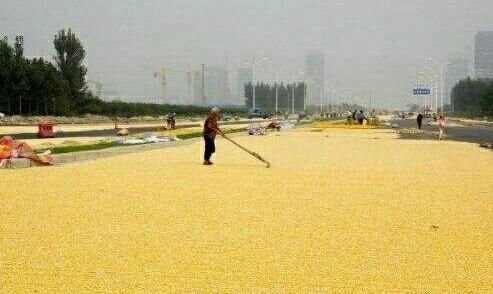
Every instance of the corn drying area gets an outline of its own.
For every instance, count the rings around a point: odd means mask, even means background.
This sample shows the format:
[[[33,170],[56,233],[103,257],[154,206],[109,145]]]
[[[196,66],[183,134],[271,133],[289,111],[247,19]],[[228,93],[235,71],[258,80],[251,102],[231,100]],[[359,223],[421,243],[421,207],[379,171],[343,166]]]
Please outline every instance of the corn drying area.
[[[183,293],[315,293],[493,293],[493,153],[468,143],[424,140],[400,140],[393,131],[381,129],[311,129],[307,127],[285,132],[273,132],[263,136],[237,136],[234,140],[270,160],[270,168],[226,140],[218,137],[212,166],[202,166],[203,142],[198,140],[192,144],[46,168],[6,170],[0,172],[0,293],[96,293],[111,292],[152,293],[162,292]]]

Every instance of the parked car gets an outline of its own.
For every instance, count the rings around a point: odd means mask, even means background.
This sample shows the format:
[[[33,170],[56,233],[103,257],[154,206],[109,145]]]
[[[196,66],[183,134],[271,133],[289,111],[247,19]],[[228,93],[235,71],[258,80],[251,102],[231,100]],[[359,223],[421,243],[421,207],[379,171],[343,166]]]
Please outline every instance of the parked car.
[[[258,108],[251,108],[249,111],[248,117],[249,119],[256,118],[261,118],[265,119],[272,118],[272,114],[264,111]]]

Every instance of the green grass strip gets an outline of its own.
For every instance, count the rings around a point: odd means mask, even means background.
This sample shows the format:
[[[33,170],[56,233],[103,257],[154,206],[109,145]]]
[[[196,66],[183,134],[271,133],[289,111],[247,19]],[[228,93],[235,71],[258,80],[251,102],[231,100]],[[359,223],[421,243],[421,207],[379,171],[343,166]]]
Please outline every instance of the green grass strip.
[[[51,150],[52,154],[62,154],[66,153],[79,152],[99,150],[111,148],[129,146],[133,145],[122,145],[115,141],[111,142],[101,142],[93,144],[79,145],[62,146],[47,148],[36,149],[36,152],[41,153],[48,150]],[[202,137],[202,131],[195,132],[178,135],[176,137],[182,140],[184,140],[198,137]],[[238,128],[236,129],[230,129],[225,131],[226,134],[237,133],[245,130],[242,128]],[[139,145],[146,145],[144,144],[136,144]]]
[[[85,145],[80,145],[62,146],[50,148],[37,149],[36,151],[40,153],[41,153],[47,150],[51,150],[52,154],[61,154],[65,153],[78,152],[89,151],[105,149],[120,146],[117,142],[100,142],[100,143]]]

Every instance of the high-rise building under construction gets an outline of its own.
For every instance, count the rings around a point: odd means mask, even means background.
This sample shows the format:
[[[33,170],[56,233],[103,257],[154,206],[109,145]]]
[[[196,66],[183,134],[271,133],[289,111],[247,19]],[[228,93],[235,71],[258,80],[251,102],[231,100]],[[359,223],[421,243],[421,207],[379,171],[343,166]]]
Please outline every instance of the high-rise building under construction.
[[[317,51],[315,52],[311,52],[306,55],[305,63],[305,67],[306,81],[308,85],[308,89],[307,104],[315,105],[319,103],[320,100],[324,98],[323,96],[325,84],[325,64],[324,57],[323,53]]]
[[[477,33],[475,37],[475,70],[476,78],[483,79],[493,79],[493,31],[483,31]]]
[[[253,71],[251,67],[243,67],[238,69],[237,74],[237,80],[236,89],[235,93],[236,93],[239,100],[239,104],[243,104],[244,102],[245,97],[245,93],[244,89],[246,84],[251,83],[253,80]]]

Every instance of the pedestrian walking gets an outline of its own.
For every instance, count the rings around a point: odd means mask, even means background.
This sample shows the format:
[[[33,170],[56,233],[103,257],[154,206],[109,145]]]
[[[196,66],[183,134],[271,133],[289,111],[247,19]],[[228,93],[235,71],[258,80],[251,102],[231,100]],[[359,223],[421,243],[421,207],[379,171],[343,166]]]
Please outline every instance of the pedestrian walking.
[[[216,107],[211,109],[209,116],[206,119],[204,123],[203,132],[203,136],[205,144],[204,159],[203,165],[211,165],[213,164],[210,160],[213,153],[215,153],[215,138],[217,133],[221,131],[218,126],[218,120],[221,114],[221,110]]]
[[[357,117],[358,123],[359,125],[363,125],[365,118],[365,116],[363,110],[359,110],[361,111],[356,115]]]
[[[442,140],[443,138],[445,126],[445,122],[443,117],[444,116],[440,115],[438,122],[439,135],[438,140]]]
[[[422,122],[424,117],[420,112],[417,116],[417,122],[419,131],[420,130],[422,129]]]

